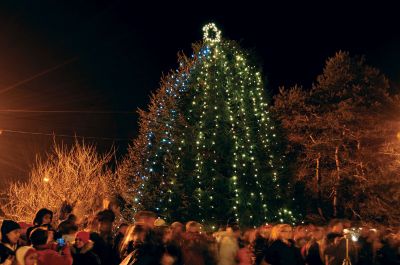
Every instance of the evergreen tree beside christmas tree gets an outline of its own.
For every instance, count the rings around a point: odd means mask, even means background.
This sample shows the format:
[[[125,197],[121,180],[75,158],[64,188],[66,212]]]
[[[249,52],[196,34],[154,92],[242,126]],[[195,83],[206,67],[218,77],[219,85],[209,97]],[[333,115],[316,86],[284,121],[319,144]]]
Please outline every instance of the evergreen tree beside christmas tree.
[[[160,89],[152,96],[149,111],[140,111],[140,135],[135,139],[123,164],[126,168],[122,170],[134,178],[136,208],[155,211],[171,220],[197,220],[211,226],[226,222],[229,217],[244,225],[257,225],[274,220],[294,221],[291,211],[284,209],[287,185],[281,179],[279,174],[283,167],[283,159],[274,123],[270,117],[268,104],[261,75],[257,68],[250,63],[249,55],[241,49],[236,42],[222,39],[221,33],[214,24],[209,24],[204,27],[204,41],[193,46],[195,52],[190,59],[181,54],[179,58],[180,68],[163,78]]]

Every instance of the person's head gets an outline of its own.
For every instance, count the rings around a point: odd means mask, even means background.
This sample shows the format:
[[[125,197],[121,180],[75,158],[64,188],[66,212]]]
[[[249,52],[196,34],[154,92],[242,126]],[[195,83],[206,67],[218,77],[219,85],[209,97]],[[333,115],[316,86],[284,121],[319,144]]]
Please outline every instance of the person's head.
[[[115,219],[115,215],[113,211],[106,209],[97,213],[96,217],[98,221],[98,229],[100,232],[101,233],[110,233],[112,229],[112,225]]]
[[[344,227],[342,222],[339,220],[333,220],[332,222],[331,220],[330,227],[330,231],[333,233],[342,234],[343,232]]]
[[[130,245],[139,245],[143,243],[149,230],[148,226],[144,224],[135,224],[133,225],[129,225],[129,227],[128,227],[125,235],[120,246],[120,253],[122,253],[127,250]]]
[[[16,258],[19,265],[35,265],[37,264],[38,256],[37,252],[33,247],[29,246],[24,246],[19,248],[18,248],[16,252]]]
[[[325,232],[324,228],[322,227],[317,227],[319,226],[315,227],[314,227],[312,231],[311,235],[313,239],[318,241],[324,238]]]
[[[140,224],[136,224],[134,227],[132,235],[132,240],[135,242],[144,242],[148,228],[145,226]]]
[[[307,235],[308,231],[306,226],[299,225],[295,227],[293,233],[294,240],[296,240],[302,238],[307,238]]]
[[[154,223],[157,218],[157,216],[154,212],[148,211],[140,211],[136,213],[134,217],[135,221],[135,223],[139,223],[144,224],[149,227],[152,228],[154,227]]]
[[[170,227],[171,229],[172,237],[180,237],[182,234],[184,230],[184,225],[182,223],[178,222],[173,222],[175,223],[172,223]]]
[[[160,218],[157,218],[154,222],[154,226],[155,228],[168,226],[166,222],[164,222],[166,221]]]
[[[259,236],[263,238],[268,240],[270,237],[271,232],[272,228],[272,226],[270,225],[265,225],[260,227],[259,226],[257,233]]]
[[[32,246],[36,248],[38,246],[45,245],[48,241],[48,231],[45,229],[38,227],[40,228],[36,228],[31,232],[30,236],[30,240],[32,244]]]
[[[63,202],[60,208],[59,219],[60,220],[64,220],[68,218],[69,214],[71,214],[73,210],[73,206],[66,201],[63,201]]]
[[[85,227],[87,226],[88,222],[90,217],[94,218],[96,217],[92,215],[89,217],[86,213],[86,206],[83,201],[77,201],[79,202],[75,203],[71,214],[75,215],[76,216],[76,220],[75,223],[80,226],[81,225]]]
[[[58,231],[61,235],[65,235],[75,233],[78,231],[78,226],[73,222],[66,220],[62,222],[61,222],[58,227]]]
[[[21,228],[19,224],[11,220],[4,220],[1,227],[1,242],[3,243],[7,243],[13,245],[17,244],[19,239],[21,235]]]
[[[67,222],[62,233],[62,236],[65,241],[71,244],[73,244],[75,241],[76,234],[78,230],[78,226],[73,223],[71,223]]]
[[[248,229],[246,230],[245,230],[242,236],[242,240],[248,243],[248,244],[252,244],[255,240],[256,234],[256,230],[254,229]]]
[[[114,214],[119,215],[121,211],[120,202],[119,204],[118,199],[115,198],[111,200],[108,205],[108,209],[114,212]]]
[[[121,235],[125,235],[128,227],[128,224],[126,223],[121,223],[118,228],[118,233],[123,234]]]
[[[79,249],[81,249],[83,247],[89,242],[90,238],[90,233],[85,231],[81,231],[76,234],[75,243],[75,247]]]
[[[286,242],[293,237],[292,227],[290,225],[286,224],[280,224],[276,225],[272,228],[270,236],[270,241],[272,242],[277,240],[281,240],[285,242]]]
[[[162,226],[155,226],[155,228],[153,230],[155,238],[158,242],[168,243],[169,242],[172,240],[172,232],[169,226],[164,225]]]
[[[233,225],[229,225],[226,229],[227,232],[230,233],[233,237],[238,238],[240,237],[241,233],[241,231],[239,225],[235,224],[231,224]]]
[[[67,221],[74,223],[78,222],[77,221],[77,216],[73,214],[69,214],[67,218]]]
[[[36,225],[40,225],[51,224],[53,216],[53,212],[51,210],[44,208],[42,208],[37,212],[33,221],[33,224]]]
[[[201,224],[197,222],[193,221],[190,221],[186,223],[186,232],[191,233],[200,233],[201,231]]]

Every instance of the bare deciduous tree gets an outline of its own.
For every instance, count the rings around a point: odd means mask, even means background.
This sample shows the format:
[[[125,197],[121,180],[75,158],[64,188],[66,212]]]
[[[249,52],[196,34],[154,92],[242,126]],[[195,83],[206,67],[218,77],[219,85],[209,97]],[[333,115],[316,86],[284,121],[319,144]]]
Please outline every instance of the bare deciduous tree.
[[[112,158],[112,151],[100,156],[97,152],[95,146],[82,143],[76,140],[73,146],[69,148],[65,145],[55,143],[52,151],[45,160],[41,159],[37,160],[36,165],[32,168],[29,179],[26,183],[18,182],[11,184],[4,197],[6,202],[3,209],[7,217],[15,220],[26,221],[31,221],[38,209],[45,207],[54,211],[55,215],[55,219],[58,219],[59,210],[62,203],[65,201],[76,207],[80,214],[85,215],[90,215],[102,208],[103,200],[113,196],[113,192],[117,192],[115,187],[110,185],[113,181],[115,177],[112,171],[109,169],[108,164]]]

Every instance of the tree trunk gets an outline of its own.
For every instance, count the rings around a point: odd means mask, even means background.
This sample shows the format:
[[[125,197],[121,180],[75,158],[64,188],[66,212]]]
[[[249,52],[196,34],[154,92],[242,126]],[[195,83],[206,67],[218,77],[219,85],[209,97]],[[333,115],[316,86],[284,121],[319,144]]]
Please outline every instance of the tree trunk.
[[[339,155],[339,146],[337,146],[335,150],[335,159],[337,175],[336,181],[334,185],[333,196],[333,216],[336,217],[337,217],[337,199],[338,193],[337,191],[340,180],[340,172]]]
[[[319,152],[316,161],[316,166],[315,177],[316,181],[315,186],[316,184],[316,189],[315,191],[317,195],[317,208],[319,215],[323,218],[324,218],[321,206],[322,202],[321,184],[320,167],[320,160],[321,156]]]

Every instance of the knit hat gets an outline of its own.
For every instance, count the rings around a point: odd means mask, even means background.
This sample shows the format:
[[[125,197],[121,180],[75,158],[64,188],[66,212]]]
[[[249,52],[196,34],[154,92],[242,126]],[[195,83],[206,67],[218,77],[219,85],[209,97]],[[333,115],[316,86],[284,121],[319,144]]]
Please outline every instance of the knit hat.
[[[165,227],[167,226],[166,222],[162,219],[161,218],[157,218],[154,222],[154,226],[157,227]]]
[[[18,264],[23,265],[25,265],[25,259],[28,255],[32,253],[36,253],[36,251],[33,247],[29,246],[24,246],[19,248],[18,248],[16,252],[16,258],[18,262]]]
[[[12,231],[21,228],[19,224],[14,221],[10,220],[3,220],[2,227],[1,225],[1,230],[2,240],[4,240],[5,239],[7,234]]]
[[[79,238],[82,242],[86,244],[90,239],[90,233],[85,231],[81,231],[76,234],[76,238]]]

